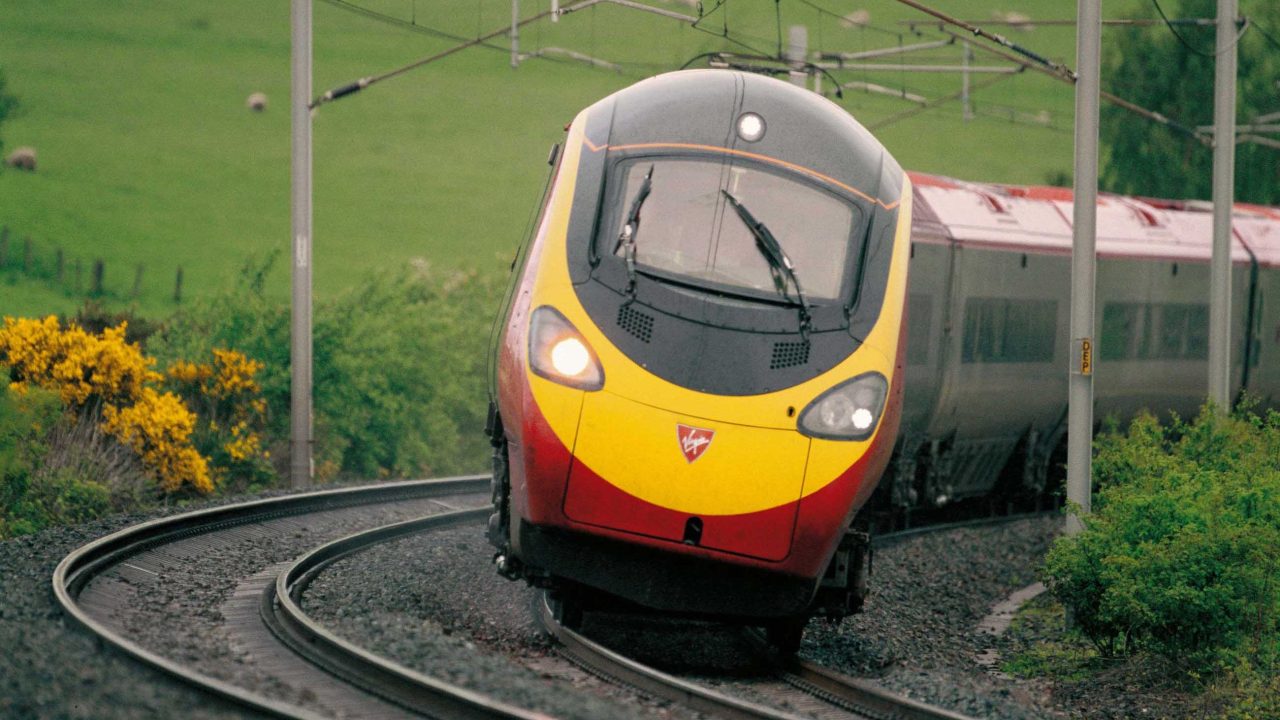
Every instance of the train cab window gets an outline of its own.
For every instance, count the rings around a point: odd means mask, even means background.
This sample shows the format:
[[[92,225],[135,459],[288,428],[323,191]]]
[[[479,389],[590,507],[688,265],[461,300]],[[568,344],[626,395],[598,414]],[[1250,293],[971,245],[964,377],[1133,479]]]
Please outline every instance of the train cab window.
[[[1054,357],[1057,315],[1057,302],[1053,300],[1038,300],[1003,298],[968,298],[965,305],[962,363],[1035,363],[1052,362]]]
[[[597,242],[604,252],[623,255],[624,247],[614,248],[646,174],[653,168],[650,193],[641,206],[634,244],[637,268],[705,284],[772,298],[777,296],[770,265],[756,246],[752,233],[728,203],[722,190],[731,194],[775,236],[792,263],[805,293],[810,301],[835,300],[844,297],[846,281],[851,275],[852,244],[863,224],[859,207],[813,184],[752,164],[739,164],[718,159],[660,157],[632,159],[621,162],[607,191],[610,207]]]

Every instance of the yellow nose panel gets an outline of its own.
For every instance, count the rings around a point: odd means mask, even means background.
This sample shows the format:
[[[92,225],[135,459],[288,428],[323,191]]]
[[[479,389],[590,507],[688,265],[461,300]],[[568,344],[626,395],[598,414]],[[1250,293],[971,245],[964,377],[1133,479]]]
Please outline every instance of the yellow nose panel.
[[[580,463],[624,492],[665,509],[699,515],[726,515],[756,512],[799,500],[801,494],[809,440],[792,430],[780,430],[724,423],[675,413],[619,397],[605,390],[586,394],[577,436],[575,472]],[[571,474],[568,493],[574,493],[574,478]]]

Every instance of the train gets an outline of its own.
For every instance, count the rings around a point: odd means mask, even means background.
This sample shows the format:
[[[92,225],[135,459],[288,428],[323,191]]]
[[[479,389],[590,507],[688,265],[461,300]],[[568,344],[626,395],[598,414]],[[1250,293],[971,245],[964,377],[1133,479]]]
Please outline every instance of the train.
[[[840,618],[860,610],[869,591],[869,516],[874,512],[904,513],[987,497],[1043,497],[1065,439],[1071,191],[985,184],[904,171],[882,145],[840,106],[790,83],[736,70],[690,70],[650,77],[579,112],[549,159],[552,169],[533,228],[517,252],[491,346],[487,432],[494,449],[493,506],[487,533],[500,574],[551,590],[561,622],[576,625],[586,610],[605,608],[712,618],[763,627],[773,646],[794,652],[810,617]],[[1097,416],[1129,416],[1142,408],[1193,414],[1207,386],[1208,213],[1198,204],[1103,196],[1099,201]],[[1239,390],[1274,408],[1280,394],[1280,301],[1264,302],[1280,292],[1280,211],[1240,205],[1235,221],[1232,370]]]
[[[904,404],[895,455],[881,486],[885,504],[903,510],[938,507],[970,498],[1042,497],[1065,456],[1068,379],[1072,190],[970,182],[911,172],[915,195],[911,249]],[[1208,390],[1209,267],[1212,251],[1212,208],[1209,203],[1128,197],[1103,193],[1097,203],[1094,381],[1094,420],[1127,420],[1142,410],[1191,418],[1205,401]],[[1263,408],[1280,408],[1280,209],[1238,203],[1233,212],[1231,347],[1232,397],[1249,396]]]
[[[650,610],[736,619],[763,626],[776,645],[795,645],[810,613],[851,613],[863,599],[866,535],[849,529],[892,456],[901,400],[911,187],[909,178],[879,142],[840,107],[820,96],[774,78],[728,70],[689,70],[646,79],[585,109],[569,125],[535,232],[518,253],[493,350],[489,434],[495,446],[494,512],[488,530],[502,574],[555,588],[566,621],[605,597]]]

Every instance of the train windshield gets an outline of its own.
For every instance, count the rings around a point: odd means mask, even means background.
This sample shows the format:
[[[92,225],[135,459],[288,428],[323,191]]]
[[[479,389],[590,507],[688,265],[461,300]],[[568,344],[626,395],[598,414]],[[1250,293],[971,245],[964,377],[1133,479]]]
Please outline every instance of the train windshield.
[[[723,191],[730,193],[770,230],[794,265],[795,273],[810,300],[839,300],[849,264],[849,251],[861,214],[856,206],[816,186],[754,165],[727,164],[716,159],[668,158],[635,159],[622,163],[615,176],[619,181],[611,192],[615,209],[600,244],[623,256],[626,244],[617,242],[627,221],[627,214],[652,167],[651,194],[643,201],[635,234],[635,263],[643,271],[654,271],[703,284],[746,290],[749,294],[778,298],[769,262],[757,247],[752,232],[729,204]]]

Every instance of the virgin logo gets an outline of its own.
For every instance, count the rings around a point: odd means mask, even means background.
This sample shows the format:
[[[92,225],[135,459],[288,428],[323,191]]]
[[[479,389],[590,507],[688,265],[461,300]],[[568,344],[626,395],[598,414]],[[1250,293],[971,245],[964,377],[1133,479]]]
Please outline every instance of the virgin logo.
[[[698,459],[706,450],[716,433],[712,430],[677,424],[677,434],[681,450],[687,461],[691,463]]]

